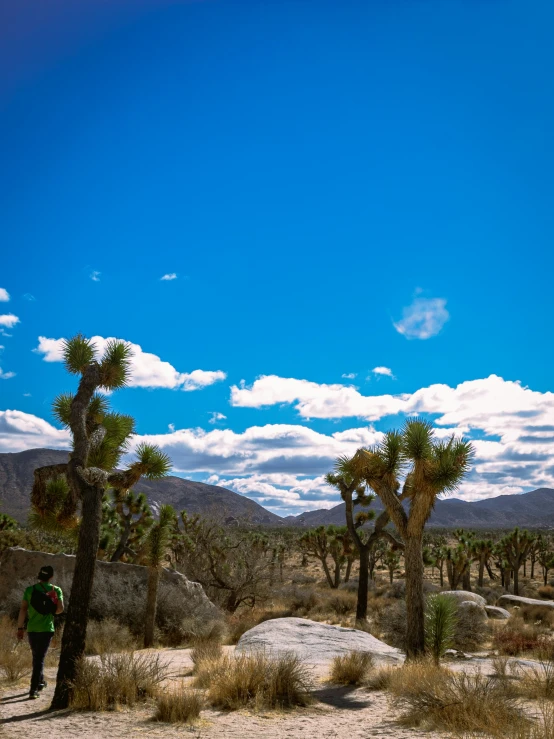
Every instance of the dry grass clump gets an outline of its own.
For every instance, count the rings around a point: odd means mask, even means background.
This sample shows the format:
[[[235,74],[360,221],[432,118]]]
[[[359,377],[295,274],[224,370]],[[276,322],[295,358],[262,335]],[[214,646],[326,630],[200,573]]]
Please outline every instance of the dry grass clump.
[[[365,685],[369,690],[381,691],[388,690],[394,674],[398,668],[386,666],[371,672],[366,680]]]
[[[3,615],[0,619],[0,677],[10,683],[16,682],[31,672],[32,664],[32,656],[26,639],[22,642],[18,642],[15,637],[16,625],[11,619]]]
[[[538,626],[542,626],[550,629],[554,624],[554,610],[552,607],[545,605],[525,605],[520,609],[519,614],[526,623],[532,623]]]
[[[205,662],[217,662],[222,658],[223,654],[222,646],[216,642],[201,642],[191,650],[190,656],[194,666],[193,672],[197,672],[201,664]]]
[[[208,700],[214,706],[228,710],[235,710],[250,705],[254,706],[258,709],[273,709],[307,705],[310,701],[310,692],[312,685],[308,668],[294,654],[286,654],[270,657],[263,652],[225,656],[219,660],[202,662],[195,681],[196,687],[208,687]]]
[[[154,720],[170,723],[193,723],[200,715],[203,705],[202,697],[194,690],[186,686],[181,682],[177,687],[172,690],[162,692],[157,698],[157,708]]]
[[[112,619],[107,619],[102,621],[90,621],[87,628],[85,653],[88,655],[100,655],[110,652],[122,652],[131,651],[137,647],[135,636],[133,636],[127,626],[123,625]]]
[[[522,725],[523,720],[514,700],[497,680],[475,673],[454,672],[427,662],[412,662],[394,671],[391,676],[389,689],[396,704],[405,710],[401,720],[404,724],[455,732],[483,732],[487,735],[506,736],[516,724]]]
[[[513,656],[517,656],[525,652],[536,650],[541,646],[541,632],[533,625],[526,625],[521,617],[512,617],[504,627],[496,630],[493,637],[493,647],[502,654]]]
[[[133,706],[139,701],[155,696],[159,685],[168,675],[168,664],[161,659],[159,655],[147,654],[136,655],[132,653],[102,655],[99,660],[83,659],[79,662],[77,673],[73,686],[72,709],[100,711],[115,708],[121,705]]]
[[[343,685],[359,685],[367,678],[373,666],[373,660],[371,654],[367,652],[353,651],[346,655],[336,656],[332,661],[330,673],[330,682]]]
[[[544,585],[539,587],[537,592],[540,597],[546,599],[550,600],[554,600],[554,588],[550,585]]]

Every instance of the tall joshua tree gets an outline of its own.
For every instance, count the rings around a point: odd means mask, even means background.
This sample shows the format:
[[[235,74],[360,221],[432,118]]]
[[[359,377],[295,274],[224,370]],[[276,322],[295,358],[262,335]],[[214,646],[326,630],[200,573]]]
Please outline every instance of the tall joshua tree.
[[[359,473],[357,461],[343,455],[336,460],[334,472],[326,475],[326,482],[337,489],[345,503],[346,525],[351,538],[359,553],[360,560],[357,601],[356,620],[365,620],[367,616],[369,565],[370,554],[381,536],[388,536],[395,546],[399,544],[385,528],[390,520],[389,514],[386,510],[377,518],[373,532],[363,532],[362,527],[367,522],[374,519],[376,512],[369,510],[363,510],[354,515],[354,506],[358,505],[367,508],[375,497],[367,492],[367,484]]]
[[[406,576],[407,636],[407,654],[410,659],[420,656],[425,650],[423,579],[424,574],[423,553],[423,531],[437,498],[440,494],[456,490],[466,473],[473,455],[473,449],[469,442],[453,437],[446,441],[435,441],[431,424],[417,419],[407,421],[401,432],[388,432],[381,443],[372,449],[360,449],[356,455],[358,472],[379,496],[404,542],[404,552]],[[406,475],[402,491],[400,487],[399,474],[405,470]],[[409,511],[402,506],[402,500],[409,501]]]
[[[77,393],[58,395],[53,404],[54,416],[71,432],[73,442],[68,463],[39,468],[35,471],[31,502],[35,515],[53,518],[62,526],[77,526],[80,511],[80,520],[75,568],[63,637],[56,686],[52,708],[65,708],[69,704],[77,663],[84,653],[88,615],[100,535],[103,496],[109,488],[119,491],[128,490],[143,476],[153,480],[166,475],[170,468],[169,458],[157,447],[143,444],[136,448],[137,460],[122,471],[116,469],[135,429],[132,417],[110,411],[106,396],[97,393],[103,389],[112,391],[126,386],[129,375],[130,348],[123,342],[109,341],[102,357],[98,357],[95,347],[82,334],[64,342],[64,363],[69,373],[79,376]]]
[[[153,646],[159,584],[163,562],[171,542],[175,523],[177,519],[176,513],[172,506],[167,504],[160,507],[158,522],[153,525],[148,535],[147,548],[148,575],[147,598],[145,621],[144,644],[145,648]]]
[[[513,572],[513,590],[515,595],[519,595],[519,571],[529,552],[536,538],[535,536],[527,531],[521,531],[516,527],[513,531],[502,539],[499,543],[500,550]]]

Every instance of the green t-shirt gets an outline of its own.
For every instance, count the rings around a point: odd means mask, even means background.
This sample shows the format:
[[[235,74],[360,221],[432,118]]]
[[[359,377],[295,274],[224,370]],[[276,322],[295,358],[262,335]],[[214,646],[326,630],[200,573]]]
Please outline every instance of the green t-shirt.
[[[28,604],[28,617],[27,632],[55,632],[54,621],[54,614],[43,615],[37,612],[31,605],[31,597],[34,588],[41,589],[46,593],[53,589],[55,590],[59,600],[63,603],[63,594],[61,588],[47,583],[37,583],[36,585],[30,586],[25,589],[23,598]]]

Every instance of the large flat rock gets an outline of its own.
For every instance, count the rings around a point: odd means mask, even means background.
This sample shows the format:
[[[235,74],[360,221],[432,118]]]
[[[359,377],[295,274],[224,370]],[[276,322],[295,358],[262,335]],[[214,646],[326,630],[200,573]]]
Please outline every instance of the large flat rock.
[[[489,618],[505,620],[510,618],[510,613],[506,609],[496,606],[492,606],[488,605],[484,607],[486,612]]]
[[[497,606],[503,606],[507,607],[512,606],[536,605],[554,609],[554,601],[535,599],[518,596],[509,594],[505,594],[500,597],[497,602]]]
[[[289,617],[268,620],[249,630],[241,637],[236,648],[237,652],[264,650],[268,653],[275,654],[292,652],[310,664],[319,664],[330,662],[334,657],[354,651],[369,652],[378,661],[393,663],[404,661],[401,651],[388,645],[363,631],[316,622],[306,619]]]

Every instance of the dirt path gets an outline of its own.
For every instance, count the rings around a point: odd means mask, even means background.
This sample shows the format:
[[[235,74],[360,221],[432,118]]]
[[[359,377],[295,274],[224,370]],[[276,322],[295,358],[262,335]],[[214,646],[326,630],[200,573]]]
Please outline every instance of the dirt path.
[[[129,739],[142,736],[201,739],[252,739],[262,737],[269,739],[369,739],[373,737],[392,737],[399,739],[441,739],[441,734],[402,728],[395,723],[396,713],[391,707],[384,693],[357,689],[330,687],[321,682],[316,692],[317,702],[309,708],[283,713],[256,714],[245,711],[226,713],[210,710],[203,711],[201,720],[193,728],[159,723],[152,721],[154,705],[146,705],[136,709],[112,711],[104,713],[80,712],[51,712],[47,710],[53,694],[55,669],[48,669],[46,675],[49,684],[38,701],[28,701],[28,682],[3,690],[0,705],[0,731],[2,736],[15,739],[49,739],[56,736],[84,739]],[[188,650],[164,650],[159,653],[170,662],[173,679],[180,679],[191,671],[191,663]]]

